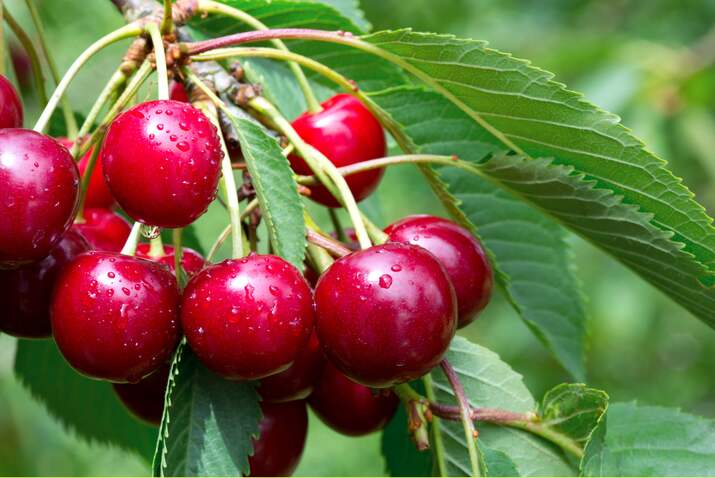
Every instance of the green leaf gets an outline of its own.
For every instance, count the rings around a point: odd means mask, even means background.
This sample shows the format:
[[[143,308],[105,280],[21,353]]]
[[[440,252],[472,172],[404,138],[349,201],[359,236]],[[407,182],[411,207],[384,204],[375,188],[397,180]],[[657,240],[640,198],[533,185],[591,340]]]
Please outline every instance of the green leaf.
[[[618,403],[610,406],[604,420],[599,424],[587,446],[581,465],[582,476],[712,476],[715,472],[715,421],[683,413],[676,409],[648,406],[639,406],[634,403]]]
[[[455,337],[446,356],[457,373],[472,406],[504,409],[516,412],[534,412],[537,404],[524,384],[520,375],[515,372],[494,353],[461,337]],[[514,467],[520,476],[542,475],[563,476],[575,474],[560,450],[543,439],[522,430],[478,423],[480,450],[484,446],[487,453],[482,450],[489,474],[495,477],[500,471],[510,474]],[[448,472],[449,476],[468,476],[470,471],[463,428],[460,422],[440,420]],[[439,403],[456,404],[456,399],[443,373],[436,368],[432,373],[436,399]]]
[[[363,39],[387,52],[392,58],[448,99],[489,132],[487,140],[528,157],[553,157],[556,164],[570,165],[594,180],[599,188],[607,188],[624,199],[626,204],[637,204],[653,215],[651,222],[657,227],[674,235],[673,240],[684,243],[684,249],[712,271],[715,264],[715,230],[703,207],[694,200],[691,192],[665,166],[665,162],[645,149],[644,145],[618,122],[618,117],[593,106],[576,93],[568,90],[563,85],[552,80],[553,74],[531,66],[527,62],[488,48],[484,42],[458,39],[452,36],[402,31],[376,33]],[[704,272],[700,279],[709,284],[713,284],[713,276]]]
[[[365,14],[360,7],[360,3],[359,0],[313,0],[315,1],[329,5],[333,7],[345,17],[350,20],[362,30],[368,32],[372,27],[370,23],[366,18]]]
[[[253,383],[227,381],[204,368],[188,347],[183,343],[176,354],[171,369],[164,414],[154,462],[154,474],[158,476],[240,476],[249,474],[248,456],[253,452],[252,438],[258,436],[261,413],[258,396]]]
[[[408,433],[407,414],[403,405],[401,404],[394,416],[385,428],[382,434],[381,448],[385,461],[386,470],[390,476],[431,476],[433,464],[432,454],[428,451],[419,452]]]
[[[488,447],[480,444],[480,450],[484,464],[486,467],[486,476],[518,476],[519,472],[513,461],[503,452]]]
[[[603,416],[608,406],[608,395],[603,391],[587,387],[583,384],[560,384],[547,392],[542,400],[539,411],[543,423],[570,437],[583,446],[590,437],[592,432]]]
[[[582,381],[585,375],[584,354],[587,321],[581,292],[573,270],[571,251],[562,229],[551,220],[532,208],[521,199],[478,176],[447,168],[440,168],[436,174],[427,174],[435,191],[452,215],[480,238],[490,255],[497,274],[497,279],[504,289],[510,301],[528,326],[574,377]],[[478,161],[497,148],[485,140],[486,132],[462,112],[435,93],[413,88],[398,88],[371,96],[401,127],[420,152],[450,155],[455,154],[465,160]]]
[[[18,378],[34,397],[43,403],[51,414],[70,430],[87,441],[111,444],[137,453],[150,461],[156,439],[157,429],[142,422],[131,416],[116,396],[110,383],[88,379],[71,368],[63,358],[52,340],[19,340],[15,360],[15,372]]]
[[[261,208],[262,216],[266,223],[271,243],[275,253],[302,270],[306,245],[303,206],[291,168],[276,140],[265,133],[263,129],[251,121],[240,118],[231,118],[237,130],[241,147]]]

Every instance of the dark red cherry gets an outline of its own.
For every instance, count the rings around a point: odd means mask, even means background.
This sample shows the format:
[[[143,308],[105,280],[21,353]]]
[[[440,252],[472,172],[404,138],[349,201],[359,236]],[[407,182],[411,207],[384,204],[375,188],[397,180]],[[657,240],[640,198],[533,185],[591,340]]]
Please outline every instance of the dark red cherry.
[[[381,125],[368,109],[357,99],[347,94],[339,94],[322,103],[323,111],[316,113],[306,112],[293,121],[292,125],[301,138],[321,152],[334,164],[339,167],[386,156],[385,136]],[[346,180],[357,202],[362,200],[375,190],[385,170],[377,169],[348,176]],[[338,203],[328,190],[321,186],[311,187],[310,199],[329,207],[340,207]],[[290,154],[289,159],[294,171],[299,174],[314,174],[300,156]]]
[[[444,268],[433,255],[423,248],[407,244],[388,243],[350,254],[338,260],[322,274],[315,291],[317,332],[324,350],[336,366],[353,380],[371,387],[387,387],[422,376],[439,363],[456,331],[457,309],[454,289]]]
[[[20,86],[20,89],[24,91],[30,88],[33,80],[32,63],[30,58],[24,48],[17,43],[10,41],[10,54],[14,72]]]
[[[145,224],[170,228],[183,227],[191,223],[204,213],[214,198],[219,177],[222,152],[215,127],[199,110],[187,104],[170,100],[157,100],[137,105],[118,116],[111,124],[101,152],[105,177],[113,195],[124,211],[131,217]]]
[[[150,424],[158,426],[161,422],[164,408],[165,393],[168,381],[170,366],[164,365],[158,370],[147,377],[136,383],[113,383],[113,389],[120,400],[131,413],[138,418]]]
[[[423,247],[436,256],[445,268],[455,289],[457,299],[459,320],[458,327],[463,327],[472,322],[489,301],[493,283],[493,277],[491,268],[479,241],[466,229],[446,219],[427,215],[414,215],[405,218],[389,226],[385,231],[392,241],[409,243]]]
[[[6,268],[43,259],[71,225],[77,205],[78,197],[79,172],[68,150],[52,138],[30,130],[8,128],[0,130],[0,189],[2,196],[0,203],[0,265]]]
[[[169,93],[170,95],[170,99],[176,101],[187,103],[191,102],[190,101],[188,95],[183,84],[180,82],[172,80],[169,85],[170,89]]]
[[[291,476],[297,467],[304,448],[307,432],[308,422],[306,406],[303,400],[277,404],[267,403],[261,403],[263,417],[260,423],[260,434],[258,439],[253,441],[254,447],[254,453],[249,458],[250,476],[257,477]]]
[[[359,436],[368,434],[382,429],[394,414],[399,402],[397,397],[390,389],[372,389],[354,382],[328,362],[324,367],[321,375],[309,400],[310,405],[323,422],[340,433],[351,436]]]
[[[91,251],[80,255],[63,269],[57,281],[52,300],[51,315],[53,333],[59,349],[71,366],[89,377],[117,382],[137,382],[167,362],[179,340],[178,314],[179,296],[175,278],[166,267],[151,261],[115,253]]]
[[[19,96],[16,90],[10,81],[4,76],[0,74],[0,129],[9,128],[21,128],[23,124],[23,107]]]
[[[165,254],[161,257],[157,259],[153,258],[149,255],[150,249],[150,244],[144,243],[140,243],[137,247],[135,256],[155,261],[167,265],[173,273],[175,269],[174,258],[174,247],[170,245],[163,245]],[[187,275],[191,276],[199,272],[205,264],[205,259],[196,251],[190,248],[182,247],[182,266]]]
[[[80,232],[87,240],[94,250],[116,252],[120,252],[131,231],[131,226],[124,218],[111,210],[103,209],[85,209],[83,215],[84,219],[84,223],[75,223],[71,228]]]
[[[78,233],[70,230],[63,237],[57,245],[51,250],[49,255],[39,262],[30,264],[17,269],[5,270],[0,269],[0,331],[17,337],[32,338],[42,338],[51,336],[50,309],[51,294],[58,274],[63,267],[81,253],[88,251],[90,247],[86,240]]]
[[[262,379],[258,391],[265,402],[283,402],[304,399],[308,397],[313,389],[314,385],[320,374],[324,358],[317,336],[313,331],[308,342],[300,352],[290,367],[284,371]]]
[[[109,190],[104,178],[101,161],[97,161],[93,169],[86,195],[84,205],[85,208],[98,208],[109,209],[113,207],[115,203],[114,199]],[[83,177],[85,171],[89,160],[93,152],[93,148],[90,148],[81,158],[78,165],[80,177]],[[69,149],[73,146],[73,142],[64,137],[60,137],[56,140]]]
[[[310,287],[297,269],[278,256],[254,254],[238,260],[228,260],[206,268],[190,280],[184,292],[181,307],[181,321],[188,343],[199,358],[208,368],[229,379],[259,379],[285,370],[291,365],[307,342],[313,326],[313,301]]]

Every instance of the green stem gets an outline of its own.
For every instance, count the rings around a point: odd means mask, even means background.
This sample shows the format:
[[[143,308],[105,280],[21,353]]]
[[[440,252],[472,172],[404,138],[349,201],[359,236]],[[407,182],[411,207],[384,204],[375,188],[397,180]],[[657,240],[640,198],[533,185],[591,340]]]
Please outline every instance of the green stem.
[[[534,421],[510,421],[503,424],[507,426],[524,430],[541,437],[555,444],[578,459],[582,459],[584,455],[583,449],[568,436],[562,433],[557,431],[545,424]]]
[[[136,248],[140,239],[141,231],[143,225],[137,221],[133,225],[130,233],[121,251],[121,254],[133,256],[136,252]]]
[[[85,204],[91,178],[99,156],[101,149],[102,143],[104,139],[104,134],[98,140],[97,144],[89,158],[82,176],[79,197],[79,202],[76,220],[80,222],[84,220],[83,216]]]
[[[439,476],[448,476],[447,466],[445,456],[445,447],[442,435],[441,434],[441,419],[433,415],[432,422],[432,441],[434,450],[433,454],[435,458]],[[430,402],[434,402],[436,399],[431,376],[428,372],[422,379],[425,387],[425,393],[427,398]]]
[[[154,49],[157,73],[158,81],[158,99],[163,100],[169,100],[169,86],[165,52],[161,33],[158,26],[154,23],[148,23],[145,28],[150,35]]]
[[[136,24],[132,23],[125,26],[106,35],[95,42],[84,51],[80,55],[72,64],[60,81],[33,129],[39,132],[43,132],[60,99],[64,94],[69,85],[83,65],[95,54],[107,46],[120,40],[141,34],[142,28]]]
[[[320,274],[321,274],[326,270],[333,264],[334,260],[330,254],[323,248],[311,243],[308,243],[307,246],[308,257],[314,269]]]
[[[172,0],[164,0],[163,5],[164,7],[162,20],[160,30],[160,34],[167,34],[172,32],[174,28],[172,10],[173,12],[172,4]]]
[[[234,18],[252,27],[257,30],[268,30],[268,27],[259,20],[243,11],[225,4],[209,0],[199,0],[198,12],[214,14],[219,14]],[[288,65],[296,79],[303,94],[310,112],[315,113],[322,111],[322,107],[316,97],[304,72],[296,62],[290,61]],[[272,40],[271,42],[278,50],[290,53],[285,43],[280,40]]]
[[[365,249],[372,246],[359,209],[350,189],[345,180],[331,161],[316,149],[304,142],[292,126],[271,103],[261,96],[250,101],[249,105],[258,112],[268,117],[291,142],[302,156],[313,172],[320,177],[321,172],[328,176],[328,180],[322,183],[330,190],[333,186],[338,191],[332,191],[338,201],[342,203],[348,212],[361,248]]]
[[[26,4],[30,12],[33,23],[39,38],[40,50],[50,70],[55,85],[59,84],[60,80],[59,72],[52,56],[49,50],[44,30],[40,16],[35,4],[34,0],[26,0]],[[67,136],[70,140],[74,140],[77,136],[77,123],[71,106],[68,97],[64,96],[62,99],[62,108],[67,130]]]
[[[31,39],[16,21],[7,9],[7,7],[3,5],[1,9],[4,19],[28,55],[30,59],[33,75],[38,96],[41,106],[45,106],[48,100],[45,88],[45,78],[41,67],[41,63],[37,52]]]
[[[6,56],[7,48],[5,40],[4,23],[4,7],[0,1],[0,75],[6,75]]]
[[[209,263],[212,261],[215,255],[228,237],[232,232],[232,226],[230,223],[219,235],[210,249],[206,257],[206,262]],[[255,198],[249,202],[240,214],[240,218],[241,220],[249,214],[255,209],[259,206],[259,201]]]
[[[183,290],[186,284],[186,274],[183,268],[182,262],[183,258],[183,251],[182,238],[183,228],[177,228],[172,230],[172,241],[174,249],[174,263],[175,273],[180,290]]]
[[[339,241],[343,242],[347,242],[347,238],[344,230],[341,224],[338,216],[336,210],[332,208],[328,208],[328,212],[329,216],[337,237]]]
[[[165,256],[166,254],[163,244],[163,242],[160,234],[150,240],[150,248],[148,254],[150,258],[155,259],[159,259]]]
[[[481,469],[477,450],[476,439],[477,435],[471,415],[471,409],[463,387],[456,373],[450,363],[445,358],[441,363],[442,369],[457,399],[460,412],[460,417],[463,427],[471,468],[472,476],[477,477],[481,476]]]

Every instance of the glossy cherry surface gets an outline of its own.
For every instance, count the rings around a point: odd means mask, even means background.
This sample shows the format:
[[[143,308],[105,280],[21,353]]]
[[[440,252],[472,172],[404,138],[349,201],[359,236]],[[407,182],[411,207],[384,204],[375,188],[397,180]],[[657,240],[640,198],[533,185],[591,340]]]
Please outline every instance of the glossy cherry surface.
[[[334,164],[339,167],[386,156],[385,136],[381,125],[368,109],[357,99],[347,94],[339,94],[322,103],[323,111],[316,113],[306,112],[293,121],[292,125],[301,138],[321,152]],[[375,190],[384,172],[381,168],[348,176],[346,180],[357,201],[362,200]],[[321,186],[311,187],[310,198],[321,204],[331,207],[339,207],[339,203],[332,197],[328,190]],[[299,174],[313,174],[303,159],[296,155],[290,155],[289,160],[294,171]]]
[[[153,258],[149,256],[150,248],[150,244],[144,243],[140,243],[137,247],[135,256],[155,261],[166,265],[173,273],[175,269],[174,256],[174,247],[170,245],[164,245],[164,255],[158,258]],[[191,276],[199,272],[205,264],[204,258],[196,251],[190,248],[182,247],[182,266],[187,275]]]
[[[113,207],[115,203],[113,196],[111,194],[104,178],[101,161],[98,160],[94,166],[86,194],[84,208],[98,208],[109,209]],[[84,177],[83,176],[90,158],[93,152],[93,148],[90,148],[82,157],[78,163],[80,178]],[[60,137],[56,140],[69,149],[73,146],[73,142],[64,137]]]
[[[316,333],[312,332],[309,340],[289,368],[282,372],[264,378],[257,389],[263,400],[269,402],[283,402],[304,399],[309,396],[320,374],[325,359]]]
[[[170,89],[169,94],[170,92],[170,99],[176,101],[187,103],[190,103],[189,98],[185,88],[182,83],[172,80],[169,85]]]
[[[313,301],[310,287],[297,269],[278,256],[253,254],[238,260],[228,260],[208,267],[192,278],[184,291],[181,309],[182,326],[189,344],[198,357],[208,368],[229,379],[258,379],[287,369],[297,357],[307,342],[313,326]]]
[[[357,382],[374,387],[387,387],[419,377],[438,364],[456,331],[457,315],[456,299],[453,287],[443,267],[434,256],[423,248],[407,244],[388,243],[350,254],[338,260],[322,274],[315,291],[317,333],[328,357],[344,373]]]
[[[79,175],[77,168],[67,149],[49,137],[29,129],[0,129],[0,189],[2,196],[0,203],[0,266],[6,268],[43,259],[70,226],[77,206],[78,197]]]
[[[21,128],[23,124],[23,107],[19,96],[16,90],[10,81],[4,76],[0,74],[0,129],[7,128]]]
[[[308,420],[305,402],[301,400],[278,404],[266,403],[261,403],[263,417],[260,423],[260,434],[258,440],[254,440],[254,454],[249,457],[250,476],[291,476],[297,467],[304,447],[307,434]]]
[[[310,405],[323,422],[340,433],[351,436],[359,436],[368,434],[382,429],[394,414],[399,402],[398,398],[391,390],[379,389],[373,389],[356,383],[348,378],[328,361],[324,367],[321,375],[309,400]]]
[[[118,116],[111,124],[101,152],[105,177],[113,196],[128,215],[145,224],[170,228],[185,227],[204,213],[215,196],[222,153],[215,127],[199,110],[185,103],[169,100],[156,100],[137,105]]]
[[[481,244],[468,230],[446,219],[427,215],[414,215],[405,218],[389,226],[385,231],[392,241],[409,243],[423,247],[436,256],[445,268],[455,289],[457,299],[459,320],[458,327],[462,327],[472,322],[481,310],[485,308],[490,299],[493,282],[492,271]]]
[[[103,209],[85,209],[83,215],[84,219],[84,223],[75,223],[72,227],[72,229],[80,232],[87,240],[94,250],[116,252],[120,252],[131,231],[131,226],[124,218],[111,210]]]
[[[91,251],[80,255],[62,271],[57,281],[52,301],[51,312],[53,334],[61,352],[69,363],[80,372],[90,377],[117,382],[137,382],[167,362],[179,340],[178,314],[179,298],[175,278],[166,267],[151,261],[115,253]]]
[[[161,422],[164,408],[165,393],[168,381],[170,366],[164,365],[158,370],[147,377],[136,383],[114,383],[113,388],[119,399],[134,416],[150,424],[158,426]]]
[[[50,312],[50,301],[54,285],[58,274],[61,269],[78,255],[89,250],[90,246],[87,242],[78,232],[68,231],[47,257],[38,262],[26,265],[17,269],[5,270],[0,269],[0,331],[17,337],[32,338],[50,337],[51,333]]]

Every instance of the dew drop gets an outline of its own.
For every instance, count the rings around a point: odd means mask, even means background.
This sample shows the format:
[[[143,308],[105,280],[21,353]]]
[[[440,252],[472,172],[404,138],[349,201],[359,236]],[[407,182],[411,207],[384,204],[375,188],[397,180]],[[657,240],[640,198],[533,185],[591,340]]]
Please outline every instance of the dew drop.
[[[186,141],[181,141],[176,144],[176,147],[180,150],[185,152],[189,150],[190,146]]]
[[[382,274],[379,279],[379,286],[385,289],[389,289],[392,284],[393,280],[391,276],[388,274]]]
[[[402,266],[398,264],[396,264],[392,266],[391,269],[393,272],[398,272],[402,270]]]
[[[107,273],[107,276],[112,279],[115,278],[115,273],[110,271],[110,272]]]
[[[162,130],[164,129],[164,125],[162,123],[158,123],[160,124],[157,124],[157,129],[161,131]]]

